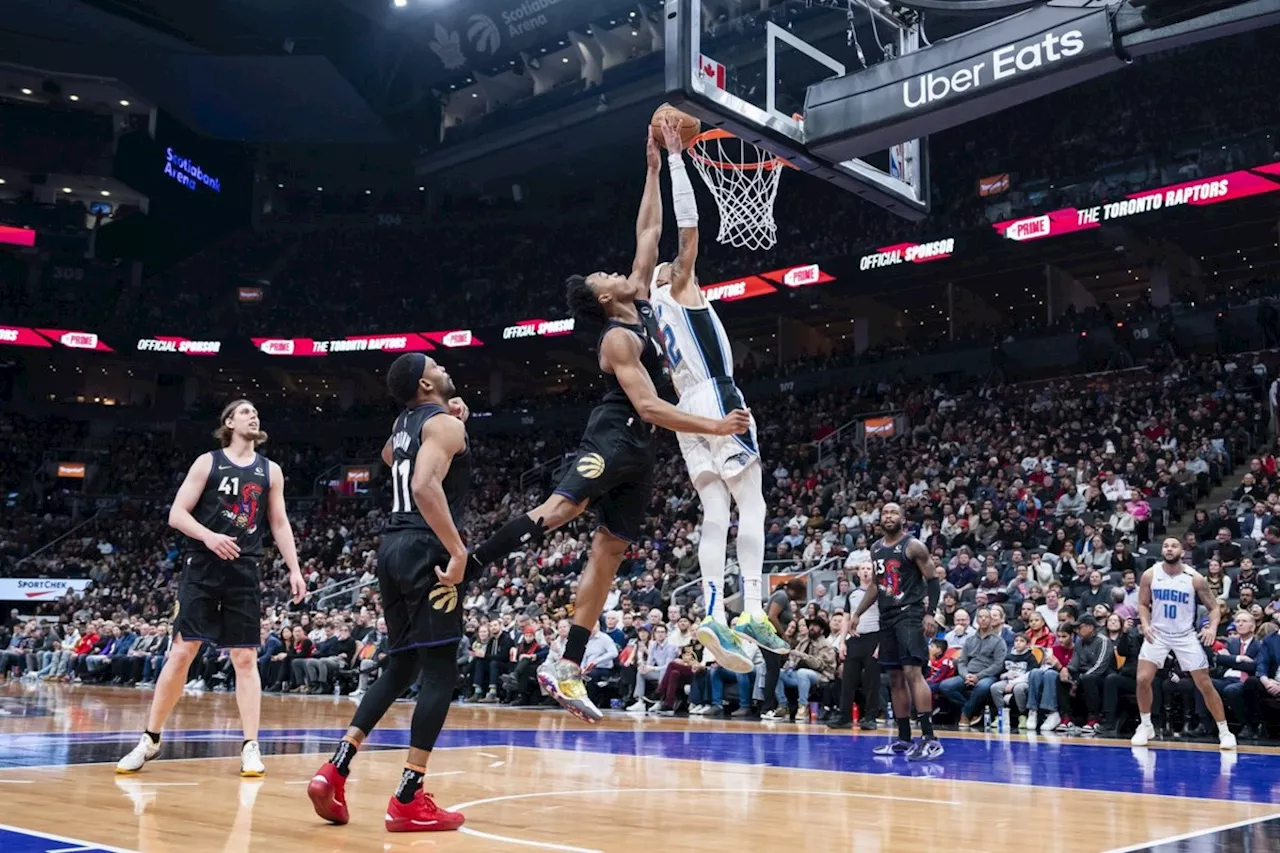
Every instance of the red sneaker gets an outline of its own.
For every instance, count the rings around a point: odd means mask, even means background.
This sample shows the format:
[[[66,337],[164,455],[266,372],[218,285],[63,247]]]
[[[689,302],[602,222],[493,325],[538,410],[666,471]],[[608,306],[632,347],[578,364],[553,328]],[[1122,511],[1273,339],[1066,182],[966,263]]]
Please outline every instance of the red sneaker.
[[[317,772],[308,785],[307,792],[317,815],[325,820],[338,825],[346,825],[350,819],[345,797],[345,779],[331,762],[327,762]]]
[[[388,832],[412,832],[451,831],[456,830],[463,825],[465,818],[461,813],[447,811],[438,807],[433,800],[431,795],[419,790],[410,804],[402,804],[394,796],[390,799],[385,817],[385,825]]]

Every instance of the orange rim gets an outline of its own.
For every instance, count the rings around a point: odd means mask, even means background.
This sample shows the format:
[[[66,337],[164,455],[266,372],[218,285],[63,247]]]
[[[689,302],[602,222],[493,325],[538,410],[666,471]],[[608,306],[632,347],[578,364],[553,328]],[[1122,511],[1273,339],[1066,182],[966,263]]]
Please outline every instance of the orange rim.
[[[707,157],[695,150],[696,143],[728,139],[738,139],[735,135],[720,128],[713,128],[699,134],[692,139],[687,150],[690,157],[706,165],[725,170],[744,171],[772,170],[780,167],[797,168],[784,158],[774,155],[771,159],[758,162],[746,163],[741,163],[722,161]]]

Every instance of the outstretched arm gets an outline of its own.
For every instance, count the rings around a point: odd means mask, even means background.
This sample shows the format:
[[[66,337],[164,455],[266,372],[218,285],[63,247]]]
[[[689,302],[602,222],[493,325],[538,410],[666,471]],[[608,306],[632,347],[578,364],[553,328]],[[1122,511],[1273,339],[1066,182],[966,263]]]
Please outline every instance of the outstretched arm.
[[[689,307],[700,307],[704,301],[694,273],[698,249],[698,212],[696,198],[687,171],[683,156],[683,146],[677,125],[668,115],[663,121],[662,129],[668,154],[668,162],[671,179],[672,202],[678,227],[679,244],[677,257],[671,271],[671,294],[679,304]]]
[[[712,419],[686,413],[659,397],[652,381],[640,362],[639,340],[632,332],[616,327],[606,332],[601,345],[602,366],[614,375],[642,420],[675,432],[716,435],[731,435],[744,433],[750,429],[750,416],[742,409],[735,410],[722,419]]]
[[[642,299],[648,299],[650,285],[657,262],[659,244],[661,236],[663,212],[659,178],[661,159],[650,129],[646,127],[646,146],[647,168],[646,180],[636,223],[636,252],[630,277]]]

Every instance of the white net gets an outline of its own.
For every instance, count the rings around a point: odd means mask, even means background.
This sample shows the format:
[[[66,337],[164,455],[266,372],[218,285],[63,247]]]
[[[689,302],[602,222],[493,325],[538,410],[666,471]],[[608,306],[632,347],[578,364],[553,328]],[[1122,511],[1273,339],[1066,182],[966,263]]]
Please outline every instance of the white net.
[[[754,251],[771,249],[776,244],[776,225],[774,217],[774,207],[781,173],[786,167],[783,161],[764,149],[723,131],[712,131],[698,137],[690,148],[690,156],[716,202],[720,219],[717,242]]]

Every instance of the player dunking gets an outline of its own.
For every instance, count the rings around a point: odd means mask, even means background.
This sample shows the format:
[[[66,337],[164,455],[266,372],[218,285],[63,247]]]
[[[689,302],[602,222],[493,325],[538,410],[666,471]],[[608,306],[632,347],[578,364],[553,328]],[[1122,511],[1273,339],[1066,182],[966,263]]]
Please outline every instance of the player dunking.
[[[1135,746],[1146,746],[1155,735],[1151,717],[1153,693],[1152,686],[1157,670],[1163,666],[1170,652],[1174,653],[1182,669],[1189,673],[1217,726],[1220,749],[1233,750],[1237,745],[1236,737],[1229,731],[1221,699],[1208,674],[1208,659],[1204,649],[1214,644],[1220,616],[1218,602],[1202,576],[1182,565],[1183,548],[1177,537],[1169,537],[1162,542],[1162,562],[1144,572],[1140,583],[1138,608],[1144,641],[1138,657],[1136,694],[1141,721],[1130,742]],[[1197,600],[1205,605],[1209,622],[1196,636]]]
[[[464,630],[457,586],[440,580],[442,564],[465,575],[467,552],[455,522],[463,513],[471,476],[471,461],[463,419],[467,414],[445,369],[419,352],[397,357],[387,375],[388,388],[402,410],[381,455],[391,470],[392,505],[377,554],[377,571],[388,631],[388,665],[364,696],[332,758],[316,772],[307,789],[317,815],[338,825],[349,822],[344,785],[357,750],[399,696],[421,677],[422,684],[411,721],[409,754],[397,789],[386,808],[384,825],[389,832],[454,831],[464,823],[463,814],[441,810],[422,788],[427,763],[445,721],[457,678],[456,649]]]
[[[748,431],[731,436],[678,433],[678,440],[692,482],[702,504],[703,516],[698,558],[707,615],[697,629],[697,638],[721,666],[738,673],[752,672],[754,665],[734,634],[734,630],[767,651],[782,655],[790,650],[765,616],[761,595],[766,507],[762,490],[762,474],[754,418]],[[676,261],[659,265],[655,274],[654,305],[681,411],[714,417],[735,409],[745,409],[743,395],[734,383],[731,347],[717,313],[699,288],[695,273],[699,237],[696,199],[685,166],[679,130],[669,113],[661,122],[670,173],[673,208],[680,236]],[[744,599],[743,610],[732,631],[727,624],[723,593],[731,498],[739,512],[737,544]]]
[[[657,257],[663,211],[658,187],[661,158],[646,127],[648,171],[636,227],[636,254],[630,275],[599,273],[570,276],[566,282],[568,306],[577,319],[602,323],[598,359],[608,390],[591,414],[573,463],[552,496],[532,511],[516,517],[471,553],[474,561],[483,567],[504,557],[523,544],[563,525],[593,506],[599,522],[576,598],[573,621],[562,660],[538,667],[538,681],[557,702],[584,721],[595,722],[604,716],[587,696],[579,668],[592,629],[596,627],[611,584],[629,542],[638,537],[652,494],[655,461],[652,434],[655,425],[678,432],[732,435],[746,432],[751,424],[748,413],[738,409],[716,420],[686,413],[659,398],[656,388],[667,383],[666,358],[652,307],[647,300]],[[461,566],[447,577],[452,584],[462,578]]]
[[[280,466],[257,453],[256,448],[266,441],[256,408],[248,400],[237,400],[225,407],[214,435],[221,448],[197,457],[175,497],[169,513],[169,525],[183,535],[178,615],[173,625],[174,639],[155,689],[146,728],[137,746],[117,763],[117,773],[135,773],[159,753],[162,728],[182,694],[188,671],[203,642],[229,649],[236,679],[236,696],[244,734],[240,775],[253,778],[266,775],[257,740],[262,689],[257,664],[261,617],[260,572],[264,519],[288,570],[293,602],[300,602],[306,592],[284,499],[284,478]]]
[[[928,659],[927,638],[937,633],[934,618],[940,595],[940,583],[926,547],[904,531],[902,509],[895,503],[888,503],[881,509],[880,524],[885,534],[871,548],[872,564],[879,581],[871,586],[855,612],[848,617],[847,630],[856,635],[859,617],[878,601],[881,618],[879,657],[881,666],[889,670],[890,688],[898,731],[897,739],[874,750],[876,754],[886,756],[904,754],[911,761],[930,761],[941,757],[944,750],[932,731],[931,694],[922,669]],[[910,710],[913,702],[922,737],[912,742]]]

